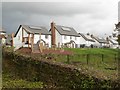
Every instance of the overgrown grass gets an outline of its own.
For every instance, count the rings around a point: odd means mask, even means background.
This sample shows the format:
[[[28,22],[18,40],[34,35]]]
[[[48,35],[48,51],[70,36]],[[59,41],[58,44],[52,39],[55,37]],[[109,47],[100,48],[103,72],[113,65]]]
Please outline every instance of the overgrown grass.
[[[110,55],[114,54],[118,54],[118,49],[114,49],[104,48],[65,48],[65,50],[68,50],[74,52],[76,54],[105,54],[107,55],[112,54]]]
[[[101,63],[101,61],[105,63],[111,63],[112,64],[117,63],[118,55],[118,50],[116,49],[108,49],[104,48],[106,49],[94,48],[91,49],[87,48],[65,48],[65,50],[71,51],[75,54],[71,55],[69,55],[69,58],[66,57],[68,56],[64,55],[54,55],[54,57],[58,58],[56,59],[61,59],[61,61],[64,60],[65,62],[65,60],[69,59],[71,61],[75,61],[86,62],[88,59],[88,62],[94,62],[92,63],[96,62]]]
[[[11,73],[3,73],[2,77],[3,75],[2,80],[3,78],[2,82],[3,88],[42,88],[46,85],[42,84],[44,83],[39,81],[40,82],[32,82],[21,79],[19,79],[17,78],[12,75],[9,74]]]
[[[105,66],[114,68],[111,65],[115,66],[112,61],[112,60],[114,61],[110,56],[114,57],[113,56],[113,54],[116,54],[117,52],[116,50],[108,49],[107,49],[103,51],[101,51],[102,53],[96,53],[99,54],[105,54],[105,52],[110,52],[109,54],[107,53],[108,57],[104,57],[106,58],[106,62],[105,60],[103,61],[98,59],[102,56],[97,57],[99,56],[96,55],[89,60],[92,61],[87,64],[86,61],[86,56],[84,56],[84,54],[86,55],[87,54],[92,54],[94,53],[91,48],[91,51],[87,51],[87,49],[84,49],[86,52],[87,53],[83,53],[83,56],[78,56],[75,54],[81,55],[79,54],[78,53],[83,51],[80,50],[82,49],[78,50],[80,49],[71,49],[71,51],[77,50],[75,51],[79,52],[77,53],[75,53],[71,57],[69,54],[70,62],[67,62],[68,56],[64,55],[65,56],[61,55],[47,55],[49,56],[44,55],[43,59],[47,59],[48,57],[52,57],[54,58],[50,59],[51,61],[52,63],[52,61],[65,63],[74,65],[78,67],[78,69],[81,69],[85,71],[86,72],[90,72],[91,74],[89,75],[93,75],[98,77],[99,79],[103,77],[107,78],[107,80],[114,79],[114,80],[118,77],[118,73],[116,69],[114,70],[110,70],[104,69],[107,67]],[[17,88],[15,87],[20,88],[43,88],[44,86],[45,85],[41,82],[31,82],[21,79],[15,78],[10,75],[7,73],[3,73],[3,87],[8,88]],[[50,69],[51,68],[46,68],[46,65],[45,67],[42,67],[47,69],[44,71],[50,72],[51,72],[55,73],[53,69],[53,67],[51,71],[49,71]],[[31,67],[31,65],[28,70],[33,70],[30,67]],[[39,56],[36,57],[40,58],[41,58],[40,54]],[[86,83],[90,82],[91,81],[87,81]],[[39,66],[44,64],[45,63],[39,65]],[[34,56],[35,58],[36,56],[36,55]],[[77,62],[77,63],[75,62],[76,60]],[[54,70],[56,68],[55,66]],[[97,50],[95,51],[97,52]],[[52,66],[51,64],[50,66]],[[90,53],[91,52],[93,53]],[[52,60],[53,59],[55,60]],[[94,83],[93,84],[94,86]],[[106,84],[107,86],[107,83]]]
[[[90,48],[92,49],[88,48],[65,48],[65,50],[68,50],[73,52],[74,53],[73,55],[69,55],[69,59],[68,56],[64,55],[54,55],[55,58],[56,56],[56,61],[60,62],[74,65],[78,67],[79,68],[83,67],[87,69],[92,72],[94,71],[97,75],[98,73],[113,79],[117,79],[118,77],[118,56],[119,58],[118,53],[118,49],[114,49],[102,48]]]

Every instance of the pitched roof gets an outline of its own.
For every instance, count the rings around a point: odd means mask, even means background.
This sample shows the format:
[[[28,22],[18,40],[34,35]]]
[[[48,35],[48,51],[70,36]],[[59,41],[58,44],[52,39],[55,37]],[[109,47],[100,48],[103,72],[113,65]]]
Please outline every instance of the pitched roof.
[[[116,40],[108,38],[109,41],[114,44],[118,44],[118,42]]]
[[[6,31],[0,28],[0,32],[5,33],[6,33]]]
[[[59,25],[55,25],[56,30],[62,35],[75,36],[79,37],[79,34],[73,29],[75,28],[63,26]]]
[[[95,42],[91,37],[91,36],[80,33],[79,33],[86,41],[90,41]]]
[[[43,35],[50,35],[51,34],[45,27],[41,26],[36,26],[24,25],[20,25],[15,35],[16,36],[18,32],[21,27],[25,29],[28,33],[40,34],[41,33]]]
[[[5,38],[6,39],[5,35],[1,34],[0,35],[0,39]]]
[[[101,38],[94,36],[91,37],[93,38],[100,43],[107,43],[107,41],[103,38]]]

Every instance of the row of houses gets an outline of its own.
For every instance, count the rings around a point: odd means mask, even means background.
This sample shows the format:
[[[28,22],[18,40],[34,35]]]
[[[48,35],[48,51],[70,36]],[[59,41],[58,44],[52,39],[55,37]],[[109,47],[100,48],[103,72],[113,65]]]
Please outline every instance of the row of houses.
[[[20,25],[18,29],[14,35],[12,34],[11,44],[17,49],[21,47],[32,47],[30,48],[34,47],[35,44],[41,43],[42,46],[47,47],[56,47],[60,48],[64,47],[73,48],[80,48],[89,47],[94,48],[94,47],[98,48],[107,47],[114,48],[118,48],[118,42],[111,37],[107,37],[106,39],[102,38],[100,38],[96,36],[89,34],[85,34],[76,32],[76,30],[74,28],[66,26],[58,25],[56,25],[53,21],[51,24],[50,30],[47,30],[46,27],[40,26],[23,25]]]

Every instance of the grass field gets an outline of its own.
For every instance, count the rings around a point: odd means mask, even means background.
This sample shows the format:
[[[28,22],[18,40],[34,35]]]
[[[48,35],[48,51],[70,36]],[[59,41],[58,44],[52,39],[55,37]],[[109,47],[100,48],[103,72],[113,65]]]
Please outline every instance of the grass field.
[[[87,48],[79,48],[81,49],[75,48],[65,48],[65,50],[68,50],[73,52],[75,54],[67,56],[65,55],[54,55],[54,58],[55,56],[57,62],[60,62],[73,65],[77,66],[79,68],[84,67],[82,68],[88,69],[86,70],[94,73],[92,74],[99,74],[100,76],[104,76],[108,77],[112,79],[117,79],[118,77],[118,50],[116,49],[112,49],[104,48],[106,49],[96,48],[91,48],[93,49]]]
[[[107,55],[118,54],[118,49],[114,49],[104,48],[65,48],[65,50],[69,50],[74,52],[76,54],[106,54]]]
[[[91,48],[93,49],[85,48],[80,49],[82,48],[78,49],[80,48],[66,48],[64,49],[72,52],[73,52],[73,55],[69,55],[69,57],[65,55],[54,55],[54,57],[58,58],[58,61],[60,58],[60,61],[64,61],[68,59],[71,61],[79,61],[85,63],[88,59],[88,62],[93,62],[91,63],[96,62],[100,63],[101,61],[105,63],[105,62],[108,63],[113,63],[111,64],[117,63],[118,54],[118,50],[116,49],[105,49]]]
[[[43,56],[43,58],[47,59],[47,58],[51,57],[50,61],[63,63],[66,64],[68,64],[76,66],[77,68],[81,68],[81,67],[89,72],[99,76],[102,77],[107,77],[111,79],[117,79],[118,77],[118,58],[117,60],[118,56],[118,49],[101,48],[65,48],[65,50],[72,52],[74,53],[71,55],[66,55],[54,54],[50,54]],[[38,53],[38,55],[32,55],[35,57],[41,58],[41,57]]]
[[[75,61],[86,62],[89,64],[91,63],[92,64],[98,64],[103,63],[110,64],[112,67],[112,65],[117,64],[118,58],[118,50],[116,49],[101,49],[95,48],[89,49],[85,48],[87,49],[81,49],[71,48],[67,48],[64,50],[69,50],[73,52],[74,54],[75,55],[71,56],[71,61]]]
[[[13,76],[12,74],[8,73],[4,72],[6,73],[3,73],[2,77],[3,75],[2,80],[3,78],[2,82],[3,88],[43,88],[45,85],[44,86],[43,82],[38,81],[40,82],[32,82],[21,79],[19,79]]]
[[[117,60],[118,54],[118,50],[116,49],[100,49],[94,48],[90,49],[86,48],[81,49],[80,47],[80,49],[72,48],[65,48],[65,50],[72,51],[73,53],[73,55],[68,55],[70,56],[64,55],[51,55],[51,57],[53,57],[51,61],[58,62],[66,64],[70,64],[75,66],[79,68],[85,69],[85,71],[89,72],[99,77],[99,78],[103,78],[104,76],[104,78],[116,80],[118,77],[118,64]],[[20,88],[43,88],[45,85],[41,82],[32,82],[16,78],[12,77],[14,76],[9,75],[9,73],[3,73],[3,87],[6,88],[17,88],[15,87]],[[87,58],[87,53],[90,56],[88,57]],[[103,57],[103,61],[102,59],[102,55],[104,55]],[[49,57],[50,56],[47,56],[43,58]],[[40,55],[37,57],[40,58]],[[68,61],[69,58],[69,63]],[[88,58],[88,63],[87,61]]]

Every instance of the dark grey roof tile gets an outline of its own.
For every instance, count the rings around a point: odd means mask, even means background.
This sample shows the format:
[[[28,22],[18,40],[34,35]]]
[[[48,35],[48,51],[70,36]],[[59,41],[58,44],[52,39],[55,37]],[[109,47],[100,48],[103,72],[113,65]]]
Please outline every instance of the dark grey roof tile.
[[[107,40],[103,39],[105,38],[101,38],[94,36],[92,37],[100,43],[107,43]]]
[[[47,34],[51,34],[45,27],[41,26],[34,26],[22,25],[22,27],[28,31],[28,32],[38,34],[40,33],[44,35],[45,34],[46,35]]]
[[[79,37],[79,34],[73,29],[75,28],[63,26],[59,25],[55,25],[55,27],[60,34],[62,35],[75,36]]]
[[[89,36],[85,35],[81,33],[78,34],[80,35],[87,41],[96,42]]]

